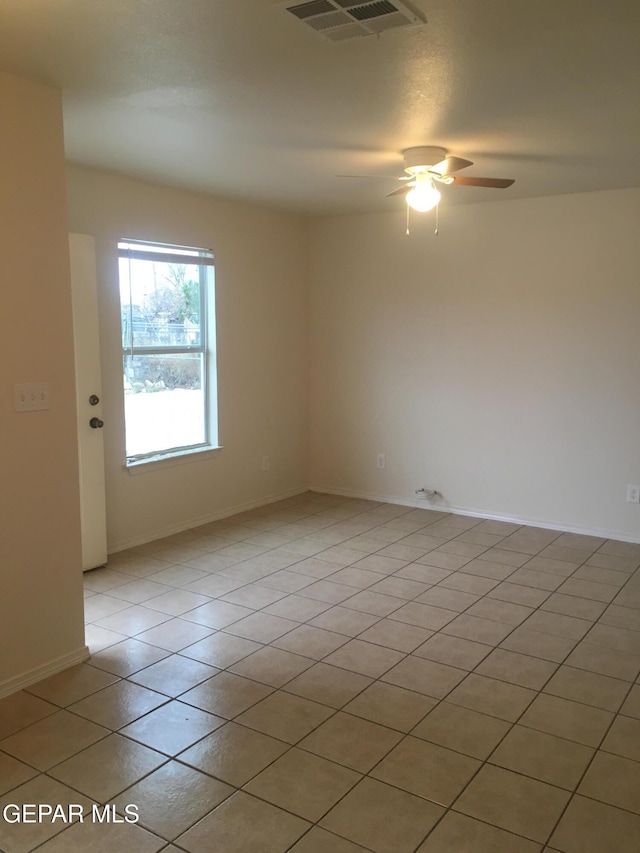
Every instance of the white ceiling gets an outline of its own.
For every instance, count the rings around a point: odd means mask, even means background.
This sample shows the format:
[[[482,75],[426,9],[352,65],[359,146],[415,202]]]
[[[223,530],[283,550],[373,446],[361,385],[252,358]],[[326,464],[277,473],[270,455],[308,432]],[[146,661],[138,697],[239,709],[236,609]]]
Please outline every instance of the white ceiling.
[[[427,26],[333,44],[321,37],[269,0],[0,0],[0,69],[57,86],[64,91],[66,149],[69,160],[155,181],[310,214],[389,209],[404,203],[384,196],[397,186],[393,181],[337,178],[342,173],[402,174],[402,149],[418,145],[436,145],[476,162],[463,174],[516,178],[508,190],[444,187],[447,203],[640,186],[640,2],[629,0],[416,0],[412,4],[428,18]]]

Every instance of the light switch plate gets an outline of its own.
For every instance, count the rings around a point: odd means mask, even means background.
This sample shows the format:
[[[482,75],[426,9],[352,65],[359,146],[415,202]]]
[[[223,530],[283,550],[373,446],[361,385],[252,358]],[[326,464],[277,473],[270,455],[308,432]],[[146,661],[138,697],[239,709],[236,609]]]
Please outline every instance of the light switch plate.
[[[43,410],[50,410],[50,387],[48,383],[24,383],[15,385],[15,411],[19,412]]]

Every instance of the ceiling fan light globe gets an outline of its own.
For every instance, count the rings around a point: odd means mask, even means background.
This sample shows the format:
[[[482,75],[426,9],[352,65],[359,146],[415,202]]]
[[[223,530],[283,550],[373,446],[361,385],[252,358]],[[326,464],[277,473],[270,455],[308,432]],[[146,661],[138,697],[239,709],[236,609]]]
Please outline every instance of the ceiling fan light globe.
[[[441,199],[441,195],[435,187],[429,181],[429,184],[420,184],[409,192],[406,197],[407,204],[413,209],[418,212],[427,212],[435,207]]]

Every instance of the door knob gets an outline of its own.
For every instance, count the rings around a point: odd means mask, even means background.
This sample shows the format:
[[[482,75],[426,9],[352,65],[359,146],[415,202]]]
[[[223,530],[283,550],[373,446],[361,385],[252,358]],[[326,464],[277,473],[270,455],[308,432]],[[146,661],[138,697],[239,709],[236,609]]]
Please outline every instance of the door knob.
[[[91,428],[96,429],[102,428],[104,426],[104,422],[100,419],[96,417],[94,417],[90,419],[89,424]]]

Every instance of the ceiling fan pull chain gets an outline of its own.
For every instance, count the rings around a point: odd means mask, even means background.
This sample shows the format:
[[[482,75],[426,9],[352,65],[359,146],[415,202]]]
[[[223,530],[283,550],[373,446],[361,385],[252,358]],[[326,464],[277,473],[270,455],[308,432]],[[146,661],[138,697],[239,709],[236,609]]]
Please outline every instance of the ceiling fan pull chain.
[[[436,221],[435,232],[435,236],[438,236],[439,232],[439,204],[437,204],[436,207]]]
[[[409,236],[410,234],[410,211],[411,209],[409,205],[406,205],[406,235]]]

